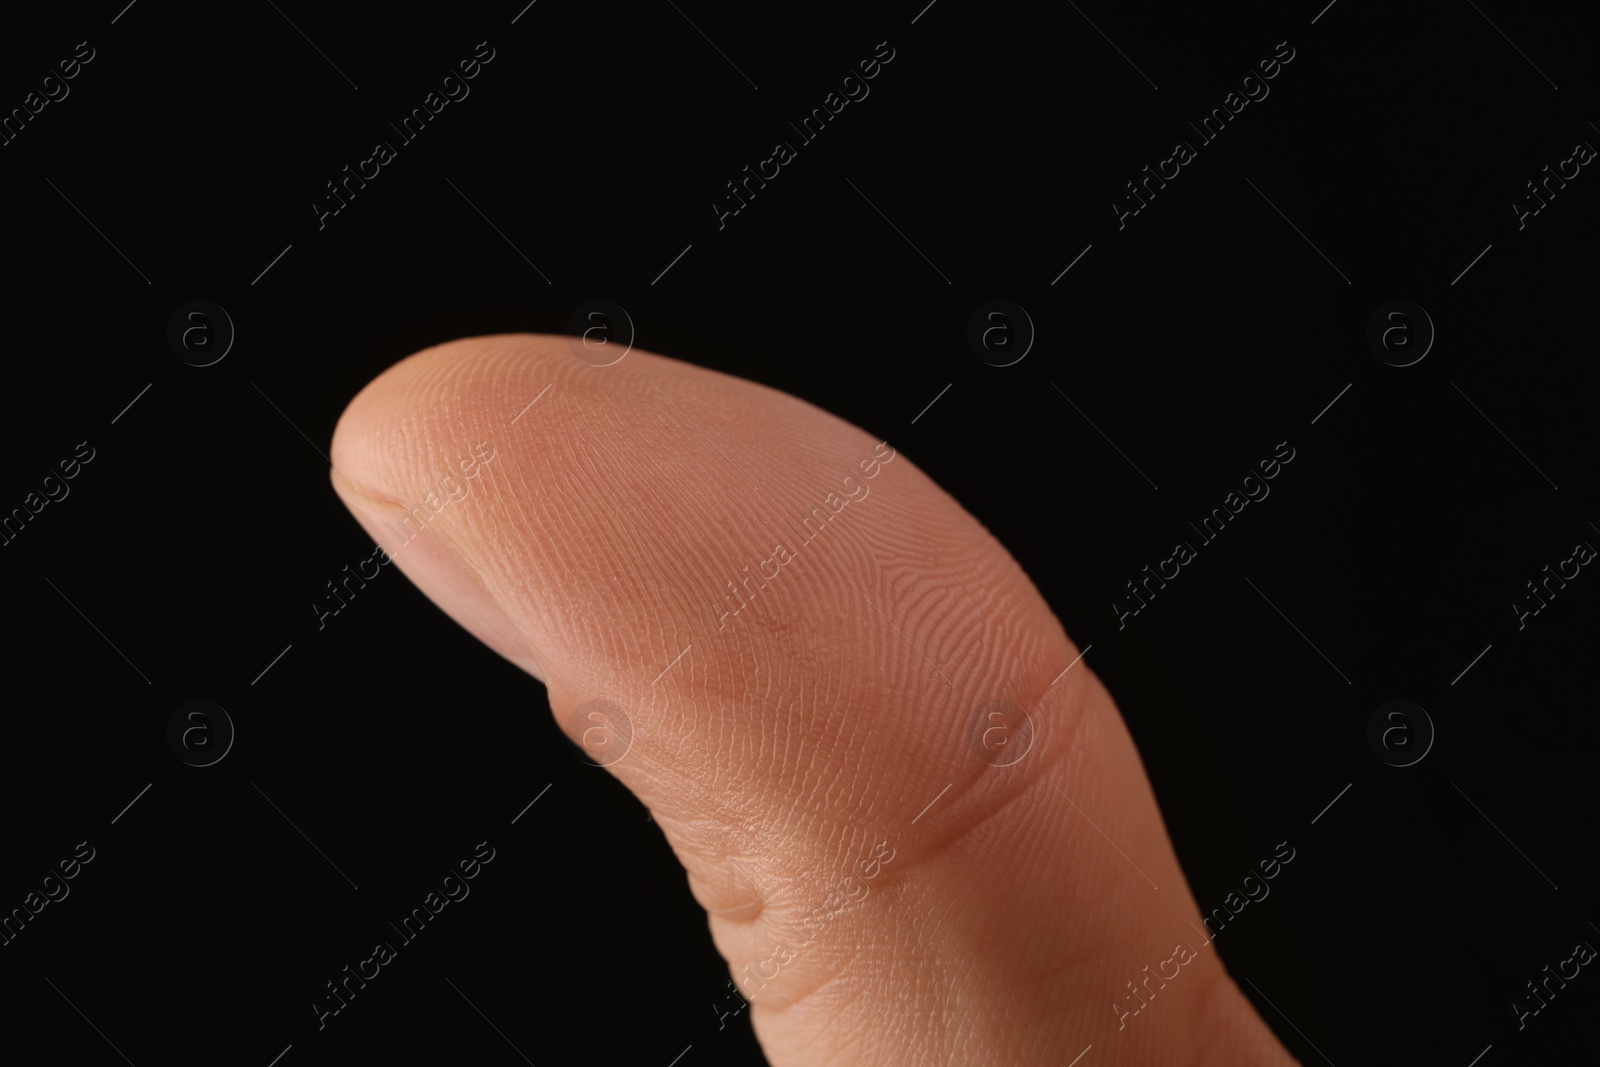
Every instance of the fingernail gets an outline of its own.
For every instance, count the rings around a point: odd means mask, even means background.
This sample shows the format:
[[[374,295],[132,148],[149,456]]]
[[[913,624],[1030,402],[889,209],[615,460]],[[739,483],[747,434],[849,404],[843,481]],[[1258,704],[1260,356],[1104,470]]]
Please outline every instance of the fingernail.
[[[543,682],[548,678],[518,628],[489,592],[480,576],[464,563],[460,551],[437,530],[420,522],[406,506],[356,485],[334,468],[330,475],[336,494],[389,558],[433,602],[478,639]]]

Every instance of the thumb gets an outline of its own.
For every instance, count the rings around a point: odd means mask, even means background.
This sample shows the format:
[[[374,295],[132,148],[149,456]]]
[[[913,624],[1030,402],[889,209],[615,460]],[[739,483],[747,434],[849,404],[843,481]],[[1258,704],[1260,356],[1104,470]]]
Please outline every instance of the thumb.
[[[351,401],[334,434],[332,482],[355,516],[419,588],[484,643],[544,682],[562,728],[649,806],[684,867],[774,1066],[1066,1063],[1092,1045],[1092,1065],[1166,1062],[1271,1067],[1294,1063],[1226,974],[1176,862],[1140,760],[1115,706],[1017,563],[974,519],[891,445],[795,398],[759,385],[640,351],[606,368],[576,359],[561,336],[505,335],[460,340],[415,354],[384,373]]]

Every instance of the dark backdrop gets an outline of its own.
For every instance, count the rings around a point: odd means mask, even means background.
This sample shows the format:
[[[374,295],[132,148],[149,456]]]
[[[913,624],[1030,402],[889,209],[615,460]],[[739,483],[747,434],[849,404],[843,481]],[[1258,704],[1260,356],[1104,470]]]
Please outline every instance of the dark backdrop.
[[[1296,859],[1218,934],[1218,950],[1289,1048],[1307,1064],[1529,1064],[1590,1047],[1600,979],[1581,975],[1520,1026],[1513,999],[1582,941],[1597,945],[1592,615],[1600,587],[1574,546],[1600,544],[1590,416],[1596,183],[1578,143],[1598,144],[1593,15],[1488,2],[1388,9],[1351,0],[1178,8],[925,2],[767,6],[693,2],[307,6],[112,0],[5,22],[0,107],[23,109],[0,149],[10,362],[0,506],[8,516],[0,576],[9,621],[0,908],[40,907],[0,949],[7,1036],[34,1063],[610,1062],[761,1063],[746,1013],[720,1018],[728,978],[674,859],[642,807],[605,773],[582,764],[551,722],[541,688],[458,629],[401,577],[380,576],[319,630],[313,602],[372,546],[329,489],[325,453],[338,413],[361,386],[410,351],[465,335],[564,330],[586,300],[624,307],[642,347],[786,389],[889,440],[964,503],[1020,560],[1117,699],[1143,752],[1186,873],[1208,913],[1284,840]],[[470,889],[321,1031],[310,1003],[481,842],[494,852]],[[894,57],[810,144],[789,130],[883,42]],[[1284,442],[1294,457],[1211,543],[1192,528]],[[409,144],[391,130],[460,60],[493,55]],[[1208,144],[1191,127],[1260,63],[1293,52],[1230,121]],[[735,216],[712,205],[785,139],[797,155]],[[396,155],[334,215],[312,206],[381,139]],[[1182,541],[1198,551],[1136,614],[1124,588]],[[229,729],[214,711],[174,745],[167,723],[191,699],[222,707],[235,735],[224,759],[203,768]],[[969,319],[989,300],[1009,301],[986,346],[969,344]],[[1124,185],[1148,167],[1178,174],[1138,205]],[[206,300],[187,342],[168,340],[174,314]]]

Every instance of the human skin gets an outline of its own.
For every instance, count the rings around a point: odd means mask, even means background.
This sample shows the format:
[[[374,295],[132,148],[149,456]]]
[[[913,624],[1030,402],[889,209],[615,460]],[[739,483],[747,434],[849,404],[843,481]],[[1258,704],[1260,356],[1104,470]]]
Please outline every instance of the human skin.
[[[335,492],[416,585],[470,633],[545,683],[555,718],[577,743],[591,720],[571,717],[591,700],[611,701],[631,722],[631,746],[606,767],[649,807],[685,869],[773,1067],[1066,1064],[1091,1045],[1082,1066],[1285,1067],[1295,1063],[1226,973],[1179,867],[1138,754],[1113,701],[1016,561],[970,514],[888,443],[781,391],[636,349],[606,368],[577,359],[565,336],[501,335],[449,342],[404,359],[359,392],[340,419],[331,448]],[[465,496],[439,511],[402,547],[389,526],[485,441],[494,449]],[[977,758],[984,706],[1000,699],[1027,709],[1034,731],[1025,755],[1006,767]],[[726,584],[774,571],[736,616]],[[1165,985],[1144,982],[1181,944],[1195,953]],[[820,504],[831,518],[812,542],[799,525]],[[829,894],[853,873],[852,902],[827,907]],[[863,868],[881,843],[893,859]],[[793,558],[769,564],[781,542]]]

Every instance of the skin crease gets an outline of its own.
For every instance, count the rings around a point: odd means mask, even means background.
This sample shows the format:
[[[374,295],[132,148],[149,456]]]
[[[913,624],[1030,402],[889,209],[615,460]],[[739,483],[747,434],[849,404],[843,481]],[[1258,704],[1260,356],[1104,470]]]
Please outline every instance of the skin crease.
[[[572,712],[591,699],[614,701],[631,719],[632,747],[608,768],[649,807],[685,868],[773,1067],[1066,1064],[1092,1043],[1089,1064],[1287,1067],[1295,1063],[1224,971],[1173,853],[1140,760],[1114,703],[1085,661],[1061,673],[1079,654],[1018,564],[972,516],[888,444],[784,392],[637,350],[607,368],[577,359],[564,336],[494,335],[441,344],[405,359],[359,392],[341,417],[331,448],[334,490],[413,582],[470,632],[547,684],[553,714],[575,741]],[[1032,748],[1014,766],[991,766],[972,752],[980,707],[996,699],[1027,707],[1035,726]],[[467,488],[402,547],[387,526],[484,443],[494,450]],[[1138,1006],[1126,983],[1178,968],[1141,1013],[1120,1021],[1112,1003]],[[803,934],[798,928],[853,871],[851,901]],[[737,615],[725,585],[745,576],[771,575]],[[863,882],[857,868],[882,842],[893,856]],[[832,517],[809,544],[800,523],[818,505]],[[794,555],[785,565],[770,561],[779,542]],[[1172,957],[1180,944],[1196,954],[1182,967]]]

